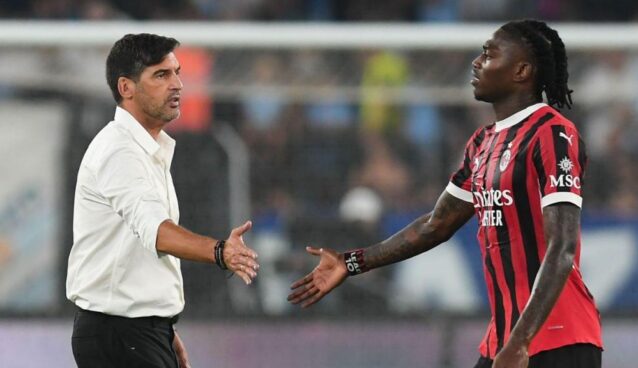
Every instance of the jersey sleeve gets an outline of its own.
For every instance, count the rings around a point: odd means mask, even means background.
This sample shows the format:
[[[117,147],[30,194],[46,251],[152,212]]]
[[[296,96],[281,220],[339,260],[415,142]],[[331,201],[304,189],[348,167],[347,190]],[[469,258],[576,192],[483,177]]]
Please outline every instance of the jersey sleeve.
[[[585,146],[577,131],[573,126],[565,125],[552,125],[540,131],[538,137],[533,145],[532,160],[538,177],[542,208],[552,204],[563,202],[571,203],[582,208],[582,197],[581,193],[585,168],[587,160]]]
[[[446,189],[448,193],[459,199],[472,203],[473,199],[471,191],[471,178],[477,149],[484,136],[484,129],[478,129],[472,136],[467,143],[465,149],[463,158],[459,167],[452,175]]]

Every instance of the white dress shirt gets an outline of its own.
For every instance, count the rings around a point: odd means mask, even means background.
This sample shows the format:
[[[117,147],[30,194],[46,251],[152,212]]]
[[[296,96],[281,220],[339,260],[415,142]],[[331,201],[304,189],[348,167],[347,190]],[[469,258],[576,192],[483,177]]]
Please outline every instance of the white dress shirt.
[[[156,251],[156,240],[159,225],[167,218],[178,224],[179,216],[178,203],[170,172],[170,167],[176,142],[162,131],[156,141],[128,111],[117,106],[114,119],[98,133],[89,146],[80,165],[75,193],[73,227],[74,243],[69,256],[66,286],[67,298],[83,309],[114,315],[128,317],[158,316],[171,317],[181,312],[184,306],[183,285],[179,258]]]

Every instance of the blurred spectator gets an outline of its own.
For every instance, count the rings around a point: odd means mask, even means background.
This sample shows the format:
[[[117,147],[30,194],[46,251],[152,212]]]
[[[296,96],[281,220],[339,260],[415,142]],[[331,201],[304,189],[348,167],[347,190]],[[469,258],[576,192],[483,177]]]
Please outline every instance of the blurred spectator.
[[[326,73],[321,71],[326,68],[325,59],[320,52],[316,50],[303,49],[293,53],[290,67],[291,71],[288,77],[294,79],[287,81],[291,84],[305,86],[306,85],[313,85],[318,82],[320,82],[322,78],[325,78]]]
[[[580,14],[579,20],[586,21],[592,21],[597,22],[604,21],[608,22],[612,21],[616,22],[621,21],[630,21],[635,20],[637,15],[638,5],[634,0],[616,0],[608,2],[604,2],[596,0],[580,0],[577,1]]]
[[[608,2],[593,0],[527,0],[521,1],[499,0],[400,0],[389,2],[372,2],[368,0],[192,0],[177,2],[166,0],[102,0],[85,2],[80,0],[6,0],[0,3],[0,17],[12,18],[65,19],[107,19],[120,18],[122,14],[135,19],[207,19],[225,21],[294,21],[302,20],[325,21],[347,21],[404,22],[418,21],[433,22],[480,21],[486,22],[525,17],[537,17],[548,20],[571,21],[634,21],[638,14],[638,5],[632,0],[619,0]]]
[[[331,77],[326,77],[318,92],[319,96],[314,100],[306,105],[306,114],[310,125],[318,129],[347,129],[353,126],[355,119],[354,109],[348,104],[347,100],[342,95],[338,87],[338,81]]]
[[[506,19],[508,15],[506,11],[507,9],[507,0],[459,0],[460,2],[459,6],[461,14],[463,20],[470,21],[485,21],[486,19],[495,20],[501,20]]]
[[[179,47],[176,51],[176,55],[180,61],[181,70],[180,75],[182,81],[184,85],[180,102],[180,107],[181,113],[179,118],[175,121],[167,126],[167,131],[171,132],[188,131],[206,133],[212,120],[212,106],[214,101],[209,92],[209,88],[211,81],[211,74],[213,70],[214,59],[207,50],[200,48]]]
[[[419,148],[420,151],[429,154],[436,154],[440,149],[442,135],[441,118],[438,109],[433,105],[422,103],[424,104],[415,104],[408,106],[403,131],[405,138]]]
[[[372,2],[368,0],[347,0],[343,1],[337,1],[338,6],[337,11],[337,19],[351,21],[400,21],[413,20],[415,17],[415,12],[416,2],[411,0],[399,0],[383,2]]]
[[[635,86],[638,79],[638,68],[634,67],[629,58],[627,52],[617,51],[606,51],[595,54],[596,58],[591,60],[588,68],[583,73],[580,86],[576,92],[579,100],[584,100],[599,107],[612,102],[628,102],[636,99]]]
[[[32,12],[31,17],[39,19],[71,19],[78,18],[79,14],[79,10],[77,6],[76,1],[72,0],[33,0],[31,6]]]
[[[344,196],[339,206],[340,218],[347,222],[360,223],[369,228],[375,228],[377,227],[383,213],[383,201],[375,191],[369,188],[360,186],[350,189]]]
[[[305,17],[303,4],[305,0],[264,0],[257,9],[254,15],[254,19],[260,21],[282,21],[301,20]]]
[[[192,0],[195,6],[204,17],[211,19],[216,19],[228,21],[235,20],[240,20],[244,18],[250,18],[250,16],[254,11],[255,8],[261,4],[264,0]]]
[[[613,193],[609,199],[609,205],[610,213],[631,219],[636,217],[638,210],[638,195],[635,189],[635,184],[638,179],[638,171],[635,164],[638,158],[638,156],[621,156],[615,162],[613,171],[616,174],[614,178],[606,178],[604,181],[613,183],[610,186]]]
[[[408,66],[403,57],[397,54],[385,51],[380,51],[370,55],[365,64],[363,70],[361,112],[362,127],[367,131],[391,135],[397,134],[402,117],[402,109],[391,99],[400,92],[400,88],[406,84],[409,76]]]
[[[418,20],[425,22],[454,22],[459,21],[459,0],[420,0],[418,8]]]
[[[355,185],[362,185],[373,189],[380,195],[384,203],[390,208],[400,208],[408,204],[410,200],[409,192],[412,188],[413,178],[409,169],[396,155],[382,136],[375,132],[372,132],[361,135],[361,142],[363,153],[364,153],[361,166],[355,169],[351,175],[351,182]]]
[[[585,120],[585,138],[587,145],[589,154],[595,158],[602,157],[608,159],[610,155],[615,155],[622,154],[624,150],[633,148],[627,146],[627,138],[632,137],[630,133],[630,129],[634,115],[632,108],[628,103],[617,102],[615,103],[609,103],[606,108],[591,109],[588,116]],[[635,144],[630,145],[635,147]]]
[[[242,97],[242,105],[248,128],[257,131],[266,131],[272,128],[276,124],[280,117],[284,107],[284,99],[280,91],[277,87],[277,81],[278,73],[281,69],[281,65],[274,55],[266,54],[260,54],[255,61],[253,65],[252,76],[253,85]]]
[[[104,20],[123,19],[128,18],[125,14],[118,10],[114,8],[112,4],[106,0],[89,0],[81,2],[80,8],[80,18],[88,20]]]
[[[0,267],[11,258],[12,250],[7,240],[0,238]]]
[[[571,0],[563,0],[559,1],[553,0],[537,0],[533,2],[536,8],[535,12],[540,19],[553,20],[569,20],[577,14],[577,9],[575,9],[575,1]],[[512,8],[517,7],[513,3]],[[525,16],[522,13],[521,16]]]

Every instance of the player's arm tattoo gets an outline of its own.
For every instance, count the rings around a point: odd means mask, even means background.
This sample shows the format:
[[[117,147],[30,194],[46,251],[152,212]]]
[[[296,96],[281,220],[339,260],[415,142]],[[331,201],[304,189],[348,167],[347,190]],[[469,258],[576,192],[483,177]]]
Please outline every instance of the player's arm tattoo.
[[[573,267],[573,262],[578,241],[580,224],[580,208],[574,205],[566,203],[560,203],[548,206],[543,209],[544,232],[547,245],[547,251],[536,278],[530,298],[525,308],[513,330],[510,339],[513,343],[529,344],[549,315],[562,291]]]
[[[386,240],[367,248],[364,254],[365,264],[370,268],[374,268],[397,262],[419,254],[431,249],[447,240],[464,224],[471,218],[474,213],[473,205],[457,198],[444,191],[438,200],[433,211],[420,217],[403,229]]]

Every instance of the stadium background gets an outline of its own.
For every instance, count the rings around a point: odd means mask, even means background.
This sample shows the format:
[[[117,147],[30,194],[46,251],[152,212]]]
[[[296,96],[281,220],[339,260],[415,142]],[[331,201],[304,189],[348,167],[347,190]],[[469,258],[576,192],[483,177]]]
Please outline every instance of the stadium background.
[[[382,240],[431,207],[460,158],[465,141],[475,128],[492,120],[489,106],[471,100],[470,63],[499,22],[525,16],[551,20],[567,43],[575,108],[564,113],[577,123],[587,143],[590,157],[583,214],[583,274],[601,308],[606,343],[605,368],[636,367],[638,330],[638,195],[634,189],[638,173],[638,43],[635,37],[638,5],[631,1],[402,0],[384,3],[360,0],[254,0],[128,1],[116,0],[7,0],[0,2],[0,218],[0,367],[71,367],[70,338],[73,308],[64,297],[65,262],[71,245],[72,198],[79,161],[92,136],[113,116],[114,106],[104,79],[104,61],[110,45],[127,30],[149,30],[182,40],[178,53],[185,85],[182,117],[169,126],[178,143],[172,171],[181,209],[181,224],[197,232],[222,236],[243,219],[252,218],[255,226],[248,241],[260,254],[262,268],[257,282],[247,289],[212,266],[182,262],[187,305],[179,326],[195,367],[469,367],[477,357],[476,349],[488,319],[479,252],[474,237],[476,223],[466,225],[453,240],[424,256],[352,279],[311,310],[292,309],[285,300],[290,282],[311,269],[314,261],[302,251],[306,244],[330,246],[342,250]]]

